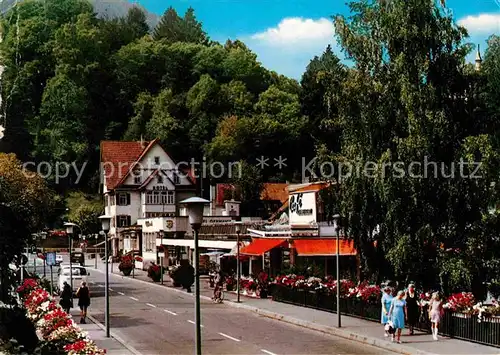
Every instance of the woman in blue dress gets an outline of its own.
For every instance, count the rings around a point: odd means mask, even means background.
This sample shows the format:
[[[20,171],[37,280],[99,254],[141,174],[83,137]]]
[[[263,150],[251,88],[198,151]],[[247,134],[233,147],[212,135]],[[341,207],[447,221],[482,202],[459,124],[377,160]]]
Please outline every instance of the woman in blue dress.
[[[400,339],[402,330],[405,326],[405,320],[407,316],[406,313],[406,302],[404,299],[404,291],[399,291],[396,297],[392,301],[389,313],[389,317],[392,322],[394,327],[397,331],[397,343],[401,343]],[[392,337],[392,341],[394,341],[394,334]]]
[[[385,287],[383,291],[384,291],[381,299],[382,310],[381,311],[381,324],[385,326],[389,321],[389,317],[388,316],[390,309],[393,297],[391,288],[388,286],[386,287]],[[384,336],[387,337],[389,335],[387,330],[385,330],[385,332]]]

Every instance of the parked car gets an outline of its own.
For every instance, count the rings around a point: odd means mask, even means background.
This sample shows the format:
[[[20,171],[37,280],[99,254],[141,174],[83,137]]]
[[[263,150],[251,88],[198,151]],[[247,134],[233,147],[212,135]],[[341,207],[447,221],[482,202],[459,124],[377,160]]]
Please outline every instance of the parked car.
[[[70,275],[72,270],[73,286],[73,291],[76,291],[80,285],[80,283],[84,281],[87,282],[87,278],[90,274],[87,271],[85,267],[73,265],[70,269],[69,265],[63,265],[59,270],[59,274],[58,287],[62,290],[64,286],[64,281],[71,285],[71,280]]]
[[[85,266],[85,258],[84,253],[80,252],[73,252],[71,258],[71,262],[73,263],[80,264],[80,266]]]
[[[63,263],[63,256],[60,254],[56,254],[56,260],[55,258],[56,265],[59,265]]]

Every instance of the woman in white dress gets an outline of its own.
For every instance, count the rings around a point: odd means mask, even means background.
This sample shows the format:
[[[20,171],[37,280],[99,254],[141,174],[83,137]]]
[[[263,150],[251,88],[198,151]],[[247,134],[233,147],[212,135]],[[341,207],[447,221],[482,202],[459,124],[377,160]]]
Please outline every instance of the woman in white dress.
[[[435,292],[433,295],[429,304],[429,318],[431,322],[431,327],[434,340],[438,341],[438,329],[441,318],[444,312],[443,308],[443,304],[440,297],[439,293]]]

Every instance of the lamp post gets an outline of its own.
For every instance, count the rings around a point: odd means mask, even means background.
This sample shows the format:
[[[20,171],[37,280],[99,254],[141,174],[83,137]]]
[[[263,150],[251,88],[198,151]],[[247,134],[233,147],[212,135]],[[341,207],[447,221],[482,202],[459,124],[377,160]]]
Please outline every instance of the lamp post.
[[[66,228],[66,232],[69,237],[69,255],[70,263],[69,261],[70,267],[70,284],[73,295],[73,281],[72,262],[72,242],[74,230],[74,227],[77,226],[75,223],[67,222],[63,224]]]
[[[209,203],[209,201],[198,197],[192,197],[179,202],[186,205],[190,224],[194,232],[194,247],[195,289],[195,350],[197,355],[201,355],[201,325],[200,302],[200,285],[199,262],[198,239],[198,233],[203,221],[203,216],[204,206]]]
[[[241,222],[236,221],[238,222],[234,222],[235,226],[235,230],[237,235],[237,303],[240,303],[240,280],[241,276],[240,261],[240,242]]]
[[[340,290],[341,286],[340,281],[340,264],[339,260],[340,252],[339,253],[340,247],[340,216],[341,215],[337,214],[333,216],[334,223],[335,222],[337,238],[336,255],[336,275],[337,285],[336,289],[337,293],[337,323],[339,329],[341,326],[340,299]]]
[[[43,246],[42,248],[42,254],[44,255],[43,264],[43,271],[44,279],[46,276],[46,260]],[[47,235],[47,233],[45,232],[40,232],[42,240],[45,240]]]
[[[110,229],[110,223],[111,217],[103,215],[99,217],[100,221],[101,219],[102,229],[105,235],[105,321],[106,337],[109,338],[110,336],[109,303],[109,277],[108,262],[109,264],[108,257],[108,233]]]

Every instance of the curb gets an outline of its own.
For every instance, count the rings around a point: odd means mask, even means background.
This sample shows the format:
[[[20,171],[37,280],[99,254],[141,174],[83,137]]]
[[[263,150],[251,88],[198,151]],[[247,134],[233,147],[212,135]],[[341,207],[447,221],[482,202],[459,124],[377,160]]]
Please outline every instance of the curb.
[[[369,345],[401,354],[408,355],[434,355],[434,354],[407,346],[397,344],[377,338],[370,337],[354,332],[333,327],[302,320],[281,314],[234,302],[229,300],[225,300],[224,304],[231,307],[243,309],[271,319],[280,321],[312,330],[346,339],[355,341],[362,344]],[[182,290],[142,280],[110,273],[110,275],[123,279],[132,280],[154,286],[169,290],[186,295],[190,295],[194,297],[195,293],[188,293]],[[212,301],[211,297],[200,295],[200,299]],[[103,273],[105,272],[99,269],[93,269]]]
[[[143,355],[142,353],[137,350],[133,347],[129,345],[114,332],[110,330],[110,336],[128,350],[135,355]],[[88,318],[95,324],[105,332],[106,330],[105,326],[97,320],[92,316],[87,314],[87,318]]]

